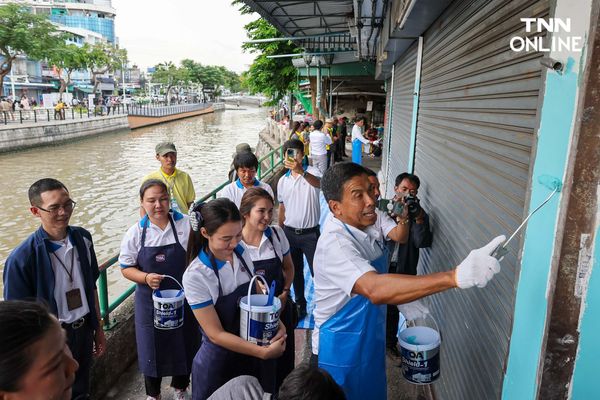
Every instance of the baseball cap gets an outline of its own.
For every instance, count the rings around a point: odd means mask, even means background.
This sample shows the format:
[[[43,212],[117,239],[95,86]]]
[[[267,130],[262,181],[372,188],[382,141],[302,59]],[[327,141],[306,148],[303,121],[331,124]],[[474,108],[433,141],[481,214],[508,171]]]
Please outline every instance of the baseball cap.
[[[170,142],[162,142],[155,146],[156,154],[163,156],[168,153],[173,152],[173,153],[177,153],[176,147],[175,147],[174,143]]]
[[[237,146],[236,144],[235,153],[232,154],[232,157],[235,157],[237,154],[245,152],[254,152],[254,151],[248,143],[239,143]]]

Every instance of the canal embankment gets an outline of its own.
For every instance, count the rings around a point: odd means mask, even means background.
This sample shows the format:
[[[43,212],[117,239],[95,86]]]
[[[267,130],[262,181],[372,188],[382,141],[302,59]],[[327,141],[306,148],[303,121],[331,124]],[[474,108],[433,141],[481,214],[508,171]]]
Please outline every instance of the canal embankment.
[[[136,129],[159,124],[206,114],[225,109],[224,103],[200,103],[198,104],[187,104],[157,107],[147,106],[139,106],[133,105],[128,108],[128,119],[130,129]]]
[[[166,106],[155,106],[121,105],[111,108],[112,114],[102,116],[102,112],[84,112],[71,110],[62,114],[62,119],[52,119],[50,110],[32,110],[26,113],[20,112],[12,120],[7,113],[3,113],[3,120],[4,124],[0,124],[0,153],[43,146],[60,144],[66,142],[91,136],[124,130],[141,128],[212,113],[225,109],[225,103],[200,103],[198,104],[185,104]]]
[[[0,126],[0,153],[15,151],[35,147],[58,144],[95,135],[129,129],[129,123],[126,114],[81,119],[50,121],[42,121],[12,125]]]

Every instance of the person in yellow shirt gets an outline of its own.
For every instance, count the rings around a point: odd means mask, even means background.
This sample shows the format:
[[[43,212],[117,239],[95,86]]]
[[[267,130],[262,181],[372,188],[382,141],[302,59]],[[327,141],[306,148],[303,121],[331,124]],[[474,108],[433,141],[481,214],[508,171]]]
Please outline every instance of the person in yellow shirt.
[[[333,163],[332,159],[333,157],[333,149],[335,148],[334,137],[335,134],[334,127],[333,119],[329,118],[327,118],[324,127],[323,132],[330,136],[332,143],[331,145],[327,145],[326,147],[327,151],[327,168],[330,167]]]
[[[156,179],[164,181],[168,188],[170,199],[170,208],[181,213],[187,214],[190,206],[194,201],[196,196],[192,180],[188,174],[176,168],[177,158],[177,151],[173,142],[161,142],[156,147],[156,158],[161,164],[160,169],[144,177],[143,181],[151,179]]]

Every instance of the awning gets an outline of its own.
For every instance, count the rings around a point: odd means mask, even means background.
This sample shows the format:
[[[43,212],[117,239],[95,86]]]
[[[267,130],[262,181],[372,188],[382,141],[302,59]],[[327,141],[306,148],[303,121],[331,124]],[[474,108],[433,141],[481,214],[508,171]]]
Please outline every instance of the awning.
[[[90,94],[91,93],[93,93],[93,87],[85,86],[77,86],[74,88],[82,92]]]
[[[282,33],[285,39],[290,38],[309,55],[333,55],[326,64],[345,63],[360,60],[374,60],[376,53],[376,43],[382,32],[384,12],[387,0],[364,0],[359,2],[348,0],[299,1],[283,0],[274,1],[256,0],[243,0],[243,2],[269,22]]]

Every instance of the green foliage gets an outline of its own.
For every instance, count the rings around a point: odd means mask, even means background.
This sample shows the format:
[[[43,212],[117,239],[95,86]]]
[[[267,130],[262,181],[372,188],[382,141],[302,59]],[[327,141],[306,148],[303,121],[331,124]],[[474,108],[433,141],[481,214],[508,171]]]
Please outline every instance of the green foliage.
[[[201,84],[204,86],[216,87],[223,86],[233,92],[238,92],[240,87],[240,82],[238,74],[232,71],[228,70],[223,66],[203,65],[194,61],[189,59],[186,59],[181,62],[182,66],[189,71],[192,82]]]
[[[97,43],[92,46],[84,45],[85,50],[87,54],[87,63],[93,74],[102,74],[109,71],[114,71],[122,68],[123,65],[127,63],[127,51],[106,43]]]
[[[121,49],[106,43],[97,43],[92,46],[86,45],[83,46],[86,56],[86,63],[92,74],[92,79],[94,82],[94,87],[93,91],[95,94],[99,83],[98,76],[107,72],[121,69],[127,62],[127,52],[125,49]]]
[[[301,49],[291,41],[279,41],[275,42],[252,44],[246,43],[241,47],[248,52],[258,54],[242,80],[244,85],[253,93],[261,93],[272,98],[273,103],[281,99],[288,92],[294,89],[296,85],[297,70],[292,63],[291,58],[278,58],[270,59],[266,56],[285,54],[302,53]],[[260,18],[249,23],[244,27],[250,40],[266,39],[282,37],[281,33],[266,20]],[[240,6],[239,11],[243,14],[249,14],[253,11],[240,0],[236,0],[231,4]]]
[[[3,79],[10,71],[12,67],[12,63],[17,56],[26,54],[29,59],[40,60],[45,58],[58,46],[64,43],[64,35],[59,32],[45,17],[32,14],[28,8],[14,3],[10,3],[0,7],[0,56],[5,60],[0,66],[0,93],[2,93],[2,85]]]
[[[71,79],[70,78],[73,71],[87,68],[88,63],[87,56],[87,49],[83,47],[79,47],[73,44],[67,44],[63,41],[62,44],[53,49],[48,56],[47,59],[49,65],[53,65],[57,71],[61,85],[59,90],[60,96],[62,99],[62,94],[70,83]]]

